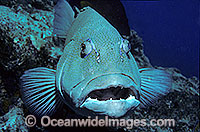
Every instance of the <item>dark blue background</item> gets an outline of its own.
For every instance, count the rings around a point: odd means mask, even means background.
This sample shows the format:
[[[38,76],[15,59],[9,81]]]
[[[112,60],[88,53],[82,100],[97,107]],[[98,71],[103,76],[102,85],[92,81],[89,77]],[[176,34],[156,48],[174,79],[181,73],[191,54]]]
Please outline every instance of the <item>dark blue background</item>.
[[[183,0],[149,1],[140,1],[128,0],[130,1],[121,0],[125,8],[131,29],[134,29],[144,41],[144,51],[154,66],[173,67],[180,69],[182,74],[188,77],[196,76],[199,78],[199,32],[200,21],[199,14],[200,10],[199,8],[200,4],[199,0]]]

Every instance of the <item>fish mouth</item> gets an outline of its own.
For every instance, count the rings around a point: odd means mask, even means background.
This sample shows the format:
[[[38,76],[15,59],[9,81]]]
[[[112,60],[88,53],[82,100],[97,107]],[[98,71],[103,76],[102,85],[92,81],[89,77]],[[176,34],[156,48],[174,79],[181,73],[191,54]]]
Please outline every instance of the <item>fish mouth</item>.
[[[129,87],[125,87],[121,85],[114,86],[112,85],[110,86],[106,87],[108,88],[94,90],[92,91],[88,94],[80,107],[81,108],[85,107],[86,108],[100,114],[101,115],[107,115],[111,117],[115,117],[117,118],[123,116],[128,110],[136,108],[140,104],[139,97],[139,93],[133,86]]]
[[[130,88],[126,88],[122,86],[109,86],[108,88],[104,89],[100,89],[91,91],[87,96],[86,99],[88,98],[95,99],[100,101],[113,100],[127,99],[129,96],[133,96],[138,99],[138,93],[136,93],[132,90]]]

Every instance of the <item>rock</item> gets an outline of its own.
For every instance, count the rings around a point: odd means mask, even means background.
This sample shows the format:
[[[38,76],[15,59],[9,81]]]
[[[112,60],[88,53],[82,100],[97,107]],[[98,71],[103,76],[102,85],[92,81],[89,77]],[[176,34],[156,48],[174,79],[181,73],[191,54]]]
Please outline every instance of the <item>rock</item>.
[[[40,10],[35,10],[34,12],[30,13],[29,13],[24,10],[23,10],[20,5],[15,11],[15,9],[3,6],[0,6],[0,13],[1,17],[0,22],[0,42],[1,54],[0,52],[1,58],[0,63],[3,67],[4,69],[9,70],[14,70],[19,67],[24,63],[30,64],[31,63],[36,63],[34,64],[40,63],[41,59],[44,63],[44,58],[46,58],[46,61],[51,61],[53,60],[48,60],[48,55],[46,54],[51,54],[47,51],[50,51],[53,44],[52,37],[51,38],[52,32],[53,13],[51,12]],[[56,51],[52,48],[52,52]],[[45,50],[41,50],[42,47]],[[56,52],[52,56],[56,55]],[[32,69],[35,66],[33,65]]]
[[[9,37],[14,41],[11,41],[20,47],[24,47],[23,46],[30,41],[35,48],[39,50],[42,46],[44,44],[50,41],[52,30],[51,26],[52,28],[53,13],[51,12],[44,11],[40,10],[36,10],[35,12],[30,14],[22,9],[20,6],[15,10],[4,6],[0,6],[0,16],[1,14],[0,25],[1,26],[0,30],[5,32],[5,35],[3,35]]]
[[[3,0],[0,0],[0,5],[3,5],[11,8],[15,8],[15,9],[19,7],[19,6],[23,8],[26,11],[30,13],[31,12],[35,10],[36,9],[40,9],[48,11],[52,11],[54,5],[54,1],[56,0],[11,0],[7,1]]]
[[[25,120],[23,112],[23,110],[24,109],[20,108],[22,104],[22,102],[19,98],[19,103],[15,106],[9,110],[9,112],[5,114],[6,115],[0,117],[0,131],[6,131],[17,132],[15,131],[22,132],[28,132],[28,130],[29,130],[24,121]]]
[[[183,91],[193,95],[198,95],[199,97],[199,81],[195,76],[191,78],[187,78],[181,74],[179,70],[176,68],[170,68],[156,67],[156,68],[164,70],[168,72],[172,75],[173,83],[172,90],[175,91],[183,92]]]

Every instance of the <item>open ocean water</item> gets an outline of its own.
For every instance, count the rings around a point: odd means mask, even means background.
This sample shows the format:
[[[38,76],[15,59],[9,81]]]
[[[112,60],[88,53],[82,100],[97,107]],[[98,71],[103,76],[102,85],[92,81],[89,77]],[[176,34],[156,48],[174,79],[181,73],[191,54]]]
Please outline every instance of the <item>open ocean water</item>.
[[[155,66],[171,67],[175,67],[181,70],[182,74],[188,77],[197,76],[199,79],[199,44],[200,42],[199,37],[200,15],[199,17],[200,7],[200,1],[198,0],[146,0],[121,0],[125,8],[127,15],[130,27],[135,30],[138,34],[143,39],[144,43],[144,51],[147,56],[150,60],[151,64]]]

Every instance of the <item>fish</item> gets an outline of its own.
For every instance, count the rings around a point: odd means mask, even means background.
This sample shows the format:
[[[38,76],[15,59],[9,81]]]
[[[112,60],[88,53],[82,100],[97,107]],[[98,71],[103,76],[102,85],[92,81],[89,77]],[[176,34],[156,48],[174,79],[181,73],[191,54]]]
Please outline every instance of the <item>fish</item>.
[[[56,70],[44,67],[39,67],[27,70],[21,77],[21,91],[22,99],[29,111],[37,116],[52,115],[63,105],[67,105],[71,109],[80,115],[86,116],[91,115],[108,116],[114,118],[118,118],[123,116],[130,111],[134,110],[137,108],[145,108],[153,104],[161,97],[168,94],[171,88],[171,75],[166,72],[166,71],[153,68],[138,68],[136,61],[130,51],[131,46],[128,40],[124,39],[114,27],[101,15],[89,6],[79,10],[78,14],[75,18],[75,13],[69,3],[64,0],[59,0],[54,8],[53,35],[59,38],[65,38],[65,43],[63,53],[58,62]]]

